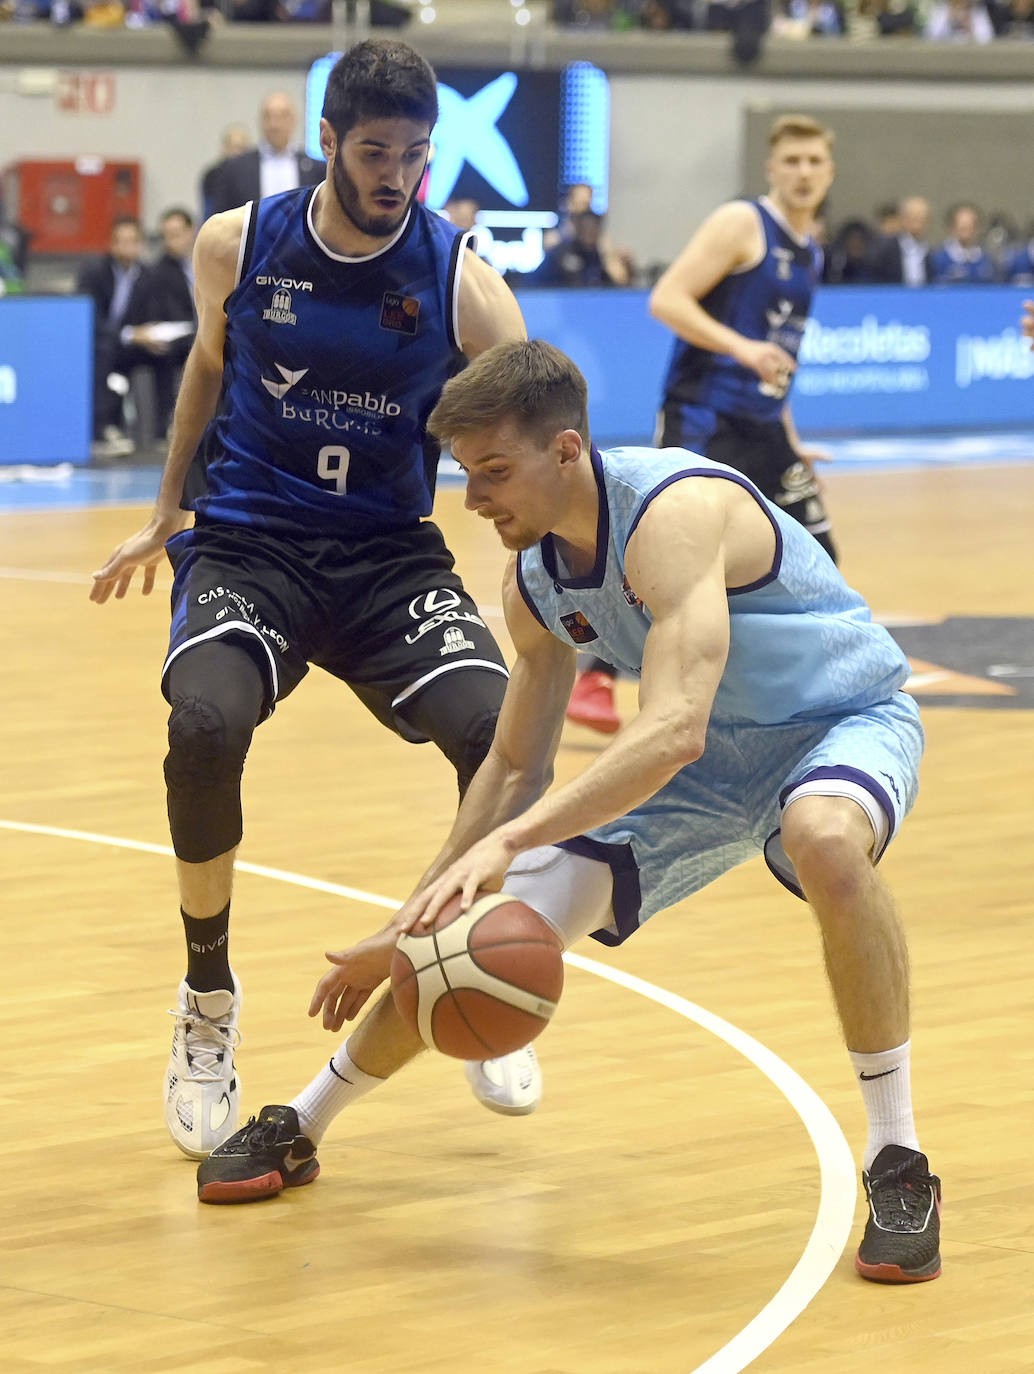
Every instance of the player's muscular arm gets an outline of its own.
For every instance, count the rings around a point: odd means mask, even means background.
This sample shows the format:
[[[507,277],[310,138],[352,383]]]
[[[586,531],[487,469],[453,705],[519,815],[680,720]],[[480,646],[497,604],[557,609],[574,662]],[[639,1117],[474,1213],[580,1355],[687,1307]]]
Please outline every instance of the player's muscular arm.
[[[793,358],[776,344],[748,338],[715,319],[699,303],[728,274],[759,262],[764,252],[764,237],[756,210],[745,201],[733,201],[721,206],[710,215],[675,261],[658,280],[649,298],[650,313],[687,342],[710,351],[728,355],[770,384],[777,384],[783,371],[788,376],[795,366]]]
[[[499,888],[508,865],[523,850],[559,842],[623,815],[658,792],[677,772],[702,754],[711,706],[728,652],[729,633],[725,575],[726,497],[710,488],[720,485],[703,479],[673,485],[658,497],[642,519],[627,549],[626,570],[631,584],[654,618],[646,643],[638,715],[578,778],[548,793],[511,820],[494,829],[441,873],[432,886],[406,905],[422,909],[413,921],[429,925],[439,909],[458,890],[468,907],[479,888]],[[694,497],[678,489],[695,485]]]
[[[468,250],[463,262],[458,304],[458,319],[461,347],[469,362],[495,344],[509,340],[527,338],[527,331],[516,299],[497,271]]]
[[[97,603],[106,602],[113,592],[118,600],[126,595],[137,567],[143,570],[142,592],[147,595],[153,590],[156,569],[163,556],[165,541],[187,525],[189,518],[180,508],[184,479],[206,425],[215,414],[221,388],[225,326],[224,301],[233,289],[245,210],[239,209],[212,217],[201,229],[194,250],[195,298],[198,315],[198,331],[186,363],[174,415],[172,437],[154,509],[146,525],[115,549],[102,568],[95,573],[89,599]]]

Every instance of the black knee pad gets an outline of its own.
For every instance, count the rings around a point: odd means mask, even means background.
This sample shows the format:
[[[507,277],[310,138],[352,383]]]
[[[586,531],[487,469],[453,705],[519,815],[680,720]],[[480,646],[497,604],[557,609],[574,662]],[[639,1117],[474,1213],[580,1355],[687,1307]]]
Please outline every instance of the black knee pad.
[[[219,708],[198,698],[188,697],[176,701],[169,718],[169,750],[164,763],[170,825],[176,855],[187,863],[207,862],[239,844],[242,832],[240,780],[252,732],[229,730]]]
[[[498,712],[494,710],[485,710],[471,717],[462,735],[443,744],[443,752],[456,769],[459,792],[461,800],[474,776],[487,755],[493,741]]]

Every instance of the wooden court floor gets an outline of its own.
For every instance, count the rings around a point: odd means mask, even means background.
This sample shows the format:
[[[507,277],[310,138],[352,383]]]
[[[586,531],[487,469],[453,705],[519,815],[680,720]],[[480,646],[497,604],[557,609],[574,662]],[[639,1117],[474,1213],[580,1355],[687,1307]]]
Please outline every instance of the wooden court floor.
[[[88,573],[143,517],[143,509],[0,513],[4,649],[0,722],[0,832],[6,964],[0,1010],[6,1143],[0,1222],[0,1367],[6,1372],[346,1370],[364,1374],[732,1374],[747,1366],[761,1374],[994,1374],[1034,1369],[1034,1023],[1031,762],[1034,746],[1031,673],[1034,642],[1016,673],[947,707],[924,695],[929,743],[919,804],[885,862],[910,932],[914,979],[914,1089],[921,1140],[944,1184],[944,1277],[932,1284],[893,1290],[858,1281],[852,1263],[863,1211],[852,1179],[830,1167],[865,1140],[862,1108],[840,1043],[809,914],[752,862],[652,922],[619,952],[589,943],[577,952],[602,967],[569,966],[561,1011],[539,1045],[547,1086],[541,1110],[525,1120],[491,1116],[473,1100],[458,1065],[430,1055],[340,1119],[321,1149],[323,1175],[311,1188],[241,1209],[197,1206],[192,1167],[167,1141],[159,1100],[182,948],[161,783],[165,710],[156,684],[167,630],[167,591],[100,607],[87,603]],[[376,726],[346,692],[315,671],[258,734],[246,772],[244,862],[236,887],[232,947],[245,998],[239,1063],[249,1110],[293,1096],[337,1043],[303,1014],[326,949],[349,943],[385,919],[382,905],[298,883],[307,880],[402,900],[447,831],[454,805],[450,770],[432,749],[405,746]],[[948,617],[1034,622],[1030,572],[1034,467],[831,474],[827,481],[848,575],[880,614],[935,624]],[[447,487],[439,514],[472,592],[496,618],[501,551]],[[594,736],[569,728],[557,771],[570,777],[601,747]],[[767,1050],[803,1090],[788,1094],[765,1068]],[[633,974],[667,1003],[600,975]],[[958,670],[946,658],[923,669],[929,683]],[[816,1130],[826,1159],[827,1192],[821,1204]]]

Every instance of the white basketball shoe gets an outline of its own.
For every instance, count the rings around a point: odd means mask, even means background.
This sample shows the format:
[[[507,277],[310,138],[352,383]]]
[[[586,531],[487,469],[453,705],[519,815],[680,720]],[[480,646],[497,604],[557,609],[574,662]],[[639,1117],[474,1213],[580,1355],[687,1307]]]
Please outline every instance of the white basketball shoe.
[[[465,1062],[465,1072],[475,1096],[488,1109],[505,1115],[524,1115],[533,1112],[540,1102],[542,1094],[542,1076],[534,1049],[529,1045],[506,1056],[491,1060]]]
[[[232,991],[195,992],[184,980],[179,987],[177,1008],[169,1013],[176,1019],[172,1049],[165,1080],[165,1120],[174,1143],[190,1158],[202,1159],[237,1130],[240,1112],[240,1082],[234,1062],[234,1050],[239,1040],[238,1024],[241,1004],[241,988],[235,976]]]

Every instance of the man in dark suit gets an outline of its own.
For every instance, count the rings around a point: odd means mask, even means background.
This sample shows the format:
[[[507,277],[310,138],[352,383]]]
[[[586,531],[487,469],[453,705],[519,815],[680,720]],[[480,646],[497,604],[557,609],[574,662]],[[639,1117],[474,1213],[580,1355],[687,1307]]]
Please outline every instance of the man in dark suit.
[[[874,245],[869,264],[869,275],[874,282],[903,284],[913,286],[923,285],[931,281],[930,248],[927,240],[930,218],[930,205],[922,196],[910,196],[902,202],[899,213],[900,227],[898,234],[881,236]]]
[[[108,385],[109,375],[123,373],[125,359],[121,339],[121,331],[129,311],[134,290],[143,272],[141,260],[143,241],[139,220],[129,216],[116,218],[111,227],[108,254],[84,262],[79,272],[76,293],[92,297],[94,305],[93,457],[100,459],[125,456],[132,452],[133,444],[121,430],[122,395]]]
[[[134,288],[120,334],[120,340],[130,367],[146,364],[153,376],[155,389],[154,438],[162,441],[171,420],[179,375],[196,333],[197,318],[194,303],[192,254],[195,235],[193,219],[187,210],[177,207],[168,210],[161,216],[162,254],[154,263],[145,268]]]
[[[261,137],[258,146],[223,162],[212,178],[209,205],[212,214],[238,207],[246,202],[304,185],[316,185],[324,179],[326,168],[324,161],[310,158],[292,142],[298,120],[296,108],[290,96],[283,92],[272,92],[263,102],[260,112]]]
[[[200,177],[199,186],[202,222],[212,214],[213,197],[223,165],[227,159],[248,151],[251,147],[251,137],[247,128],[241,124],[232,124],[225,129],[220,140],[220,154],[217,160],[204,169]]]

